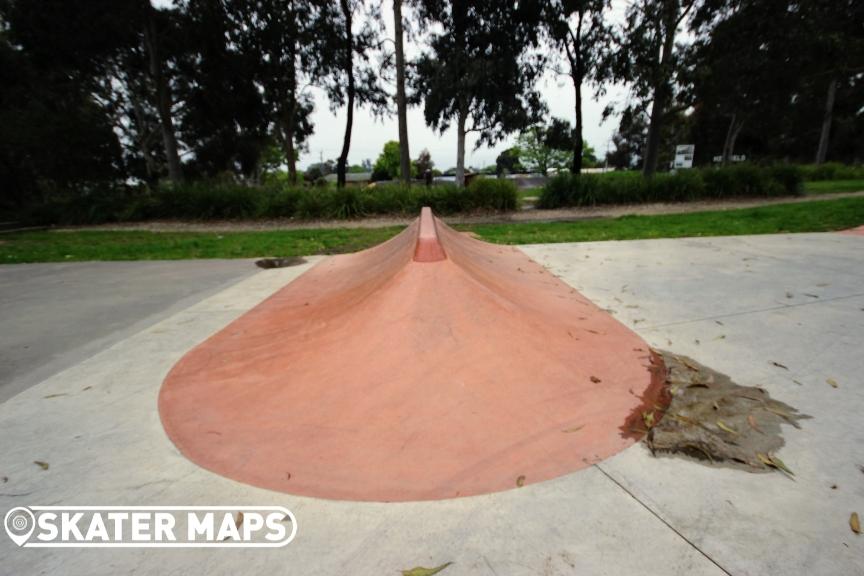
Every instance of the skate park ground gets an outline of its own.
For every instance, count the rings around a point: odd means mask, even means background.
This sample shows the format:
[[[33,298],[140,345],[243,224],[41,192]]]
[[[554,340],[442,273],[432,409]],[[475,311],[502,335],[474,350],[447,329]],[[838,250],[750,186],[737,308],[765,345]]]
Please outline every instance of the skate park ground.
[[[683,354],[730,376],[741,385],[764,387],[770,394],[811,416],[799,429],[784,427],[785,447],[778,453],[796,475],[754,474],[674,457],[654,458],[641,443],[579,472],[503,492],[430,502],[361,503],[298,497],[250,487],[205,471],[182,457],[164,433],[155,404],[164,376],[187,351],[309,268],[317,259],[299,267],[259,271],[248,261],[235,261],[200,283],[169,295],[146,309],[138,306],[154,288],[139,277],[113,276],[115,289],[138,297],[112,303],[97,289],[39,291],[40,283],[25,265],[3,268],[2,302],[14,295],[28,295],[45,334],[32,333],[37,342],[59,333],[69,321],[67,309],[81,312],[74,320],[93,347],[82,353],[62,342],[40,349],[2,386],[22,391],[0,403],[0,487],[0,510],[22,505],[284,505],[297,516],[298,536],[288,547],[271,550],[142,550],[18,549],[5,537],[0,540],[0,574],[189,574],[194,573],[397,574],[412,567],[451,564],[442,574],[864,574],[864,539],[849,530],[849,514],[864,512],[864,391],[861,386],[864,316],[864,237],[830,233],[533,245],[520,249],[642,336],[652,346]],[[31,372],[61,356],[66,364],[35,383]],[[4,308],[3,355],[17,342],[7,330],[10,315]],[[93,332],[89,324],[102,324],[119,314],[109,333]],[[177,278],[194,262],[175,262]],[[129,271],[149,263],[131,263]],[[50,463],[44,471],[34,461]]]

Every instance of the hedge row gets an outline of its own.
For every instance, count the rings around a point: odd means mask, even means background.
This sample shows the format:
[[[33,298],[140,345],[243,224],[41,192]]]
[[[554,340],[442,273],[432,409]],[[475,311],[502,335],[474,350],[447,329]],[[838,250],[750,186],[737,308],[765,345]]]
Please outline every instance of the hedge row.
[[[844,180],[851,180],[864,179],[864,166],[860,165],[847,165],[839,163],[826,163],[818,165],[813,164],[800,166],[804,180],[809,181]]]
[[[632,204],[658,202],[681,202],[708,199],[774,197],[800,194],[802,190],[802,178],[800,170],[793,166],[778,166],[763,168],[753,166],[742,165],[733,167],[684,170],[673,174],[659,174],[647,179],[637,172],[584,175],[561,174],[551,179],[544,187],[537,203],[538,208],[551,209],[570,206],[587,206],[617,204]]]
[[[133,189],[82,196],[42,206],[31,212],[30,221],[46,224],[86,224],[163,219],[205,220],[283,218],[318,219],[341,219],[377,215],[405,215],[418,214],[421,207],[430,206],[437,214],[450,214],[459,212],[506,211],[517,209],[518,197],[515,185],[508,181],[482,178],[474,180],[465,190],[452,185],[438,185],[430,187],[393,185],[338,189],[333,187],[290,187],[277,184],[257,187],[221,182],[196,182],[164,187],[155,192]]]

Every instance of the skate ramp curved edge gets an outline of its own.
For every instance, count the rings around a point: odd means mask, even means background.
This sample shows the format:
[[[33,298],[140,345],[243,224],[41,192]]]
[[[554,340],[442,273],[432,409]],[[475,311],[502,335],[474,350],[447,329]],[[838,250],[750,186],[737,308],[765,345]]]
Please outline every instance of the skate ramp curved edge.
[[[342,500],[395,501],[443,499],[505,490],[571,473],[613,455],[636,441],[628,432],[643,407],[656,402],[662,380],[645,341],[515,248],[485,243],[451,229],[425,209],[420,218],[391,240],[362,252],[332,257],[323,261],[186,354],[166,376],[157,404],[165,431],[182,454],[204,468],[244,483],[292,494]]]

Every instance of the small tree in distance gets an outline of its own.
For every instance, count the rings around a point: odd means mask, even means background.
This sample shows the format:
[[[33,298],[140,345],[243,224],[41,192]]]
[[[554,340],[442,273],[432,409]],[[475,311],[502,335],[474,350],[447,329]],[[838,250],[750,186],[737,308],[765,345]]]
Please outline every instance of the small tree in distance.
[[[457,185],[464,186],[466,136],[473,131],[477,136],[476,146],[493,145],[508,134],[526,128],[541,118],[545,108],[536,89],[536,82],[542,71],[542,59],[531,51],[539,44],[540,7],[538,3],[495,0],[480,0],[471,2],[432,0],[417,0],[420,25],[429,32],[428,48],[417,61],[414,86],[416,95],[422,95],[426,124],[442,133],[455,124],[457,139],[457,163],[455,175]]]
[[[423,149],[417,159],[414,163],[414,167],[416,172],[416,176],[421,178],[425,175],[427,171],[431,172],[434,168],[434,163],[431,158],[431,155],[427,149]]]
[[[400,146],[398,141],[387,141],[382,151],[375,163],[372,172],[372,180],[377,181],[393,179],[400,175],[400,158],[401,160]]]
[[[567,148],[562,150],[550,146],[547,139],[548,133],[548,127],[541,125],[536,125],[521,133],[517,139],[517,146],[520,162],[531,171],[546,175],[549,170],[560,170],[566,168],[570,161],[570,153]]]

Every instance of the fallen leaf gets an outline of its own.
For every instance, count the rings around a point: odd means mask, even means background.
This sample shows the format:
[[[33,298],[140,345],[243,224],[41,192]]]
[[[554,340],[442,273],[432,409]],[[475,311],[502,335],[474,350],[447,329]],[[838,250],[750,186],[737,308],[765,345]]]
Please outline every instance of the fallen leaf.
[[[584,428],[584,425],[581,425],[563,430],[562,432],[567,433],[571,433],[576,432]]]
[[[780,409],[769,405],[765,405],[766,410],[787,420],[791,420],[792,419],[791,415]]]
[[[833,378],[830,378],[826,379],[826,383],[827,383],[834,388],[838,388],[838,384]]]
[[[670,416],[674,419],[685,424],[692,425],[697,425],[698,422],[688,417],[684,416],[680,414],[671,414]]]
[[[650,411],[646,411],[642,413],[643,420],[646,426],[650,430],[654,426],[655,422],[654,412]]]
[[[34,461],[34,464],[38,465],[42,470],[48,470],[50,466],[47,462],[39,461]]]
[[[722,430],[731,434],[736,435],[738,434],[738,432],[729,426],[725,424],[722,420],[717,420],[716,423],[718,427]]]
[[[439,573],[448,567],[452,564],[452,562],[449,562],[433,568],[416,567],[409,570],[402,570],[402,576],[432,576]]]
[[[686,359],[687,358],[679,357],[679,360],[688,368],[693,371],[699,372],[699,368],[691,362]]]
[[[785,464],[780,458],[773,455],[768,455],[774,467],[790,475],[790,476],[794,476],[794,474]]]
[[[782,364],[775,361],[770,362],[775,366],[783,369],[787,370],[790,369],[786,366]]]
[[[516,486],[521,488],[524,484],[526,479],[524,475],[521,475],[517,477],[516,482]]]
[[[244,515],[242,511],[238,511],[237,515],[235,519],[235,524],[238,529],[243,525],[244,519]]]
[[[765,433],[763,431],[758,425],[756,421],[754,415],[750,414],[747,419],[749,424],[752,429],[761,433]]]
[[[592,375],[591,377],[590,375],[590,381],[594,383],[599,383],[603,381],[601,379],[597,377]]]
[[[850,517],[849,523],[851,528],[853,532],[857,534],[861,534],[861,529],[859,516],[858,516],[857,512],[853,512]]]

